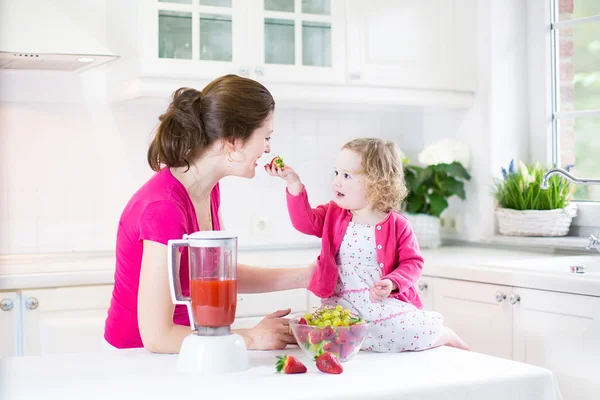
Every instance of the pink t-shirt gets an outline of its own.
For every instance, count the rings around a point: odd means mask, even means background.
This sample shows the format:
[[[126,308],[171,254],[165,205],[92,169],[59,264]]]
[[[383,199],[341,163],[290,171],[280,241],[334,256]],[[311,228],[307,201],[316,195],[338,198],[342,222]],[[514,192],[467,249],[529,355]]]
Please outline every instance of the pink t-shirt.
[[[125,207],[119,222],[116,246],[116,266],[113,294],[105,326],[104,336],[108,343],[118,348],[126,348],[143,347],[138,325],[137,300],[144,239],[167,245],[169,239],[181,239],[184,234],[190,234],[199,230],[194,206],[184,186],[173,176],[168,168],[163,168],[136,192]],[[184,295],[189,295],[189,277],[188,252],[183,250],[181,260],[181,290]],[[211,210],[214,230],[220,230],[218,215],[220,200],[219,184],[211,191]],[[173,323],[181,325],[190,325],[186,306],[177,305],[174,312]]]

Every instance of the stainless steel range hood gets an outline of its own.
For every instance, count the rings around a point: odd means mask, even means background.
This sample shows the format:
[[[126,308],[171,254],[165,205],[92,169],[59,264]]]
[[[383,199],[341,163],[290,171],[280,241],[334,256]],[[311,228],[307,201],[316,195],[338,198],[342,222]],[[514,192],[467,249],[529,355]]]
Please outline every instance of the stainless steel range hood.
[[[56,70],[81,71],[115,60],[119,57],[104,46],[94,37],[79,26],[80,21],[76,21],[53,4],[47,0],[0,0],[0,69]]]

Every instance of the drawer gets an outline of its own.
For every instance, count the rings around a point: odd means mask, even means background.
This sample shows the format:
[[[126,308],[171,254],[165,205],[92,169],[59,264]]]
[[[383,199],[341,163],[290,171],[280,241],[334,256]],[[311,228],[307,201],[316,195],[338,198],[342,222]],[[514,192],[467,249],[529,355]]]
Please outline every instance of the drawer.
[[[277,310],[290,308],[292,313],[297,312],[304,312],[307,308],[307,293],[306,289],[295,289],[282,291],[257,294],[238,294],[238,299],[236,317],[242,317],[263,316],[272,313]]]

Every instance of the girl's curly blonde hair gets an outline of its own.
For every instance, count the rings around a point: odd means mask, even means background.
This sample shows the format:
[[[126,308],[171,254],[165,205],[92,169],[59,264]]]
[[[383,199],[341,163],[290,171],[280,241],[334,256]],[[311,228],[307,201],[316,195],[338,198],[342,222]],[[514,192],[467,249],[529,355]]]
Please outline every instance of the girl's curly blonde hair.
[[[345,144],[341,149],[347,149],[355,152],[361,156],[361,173],[365,175],[366,179],[367,196],[373,208],[381,212],[388,212],[399,209],[402,202],[408,194],[408,190],[404,178],[404,171],[402,162],[398,148],[394,142],[375,138],[357,138]]]

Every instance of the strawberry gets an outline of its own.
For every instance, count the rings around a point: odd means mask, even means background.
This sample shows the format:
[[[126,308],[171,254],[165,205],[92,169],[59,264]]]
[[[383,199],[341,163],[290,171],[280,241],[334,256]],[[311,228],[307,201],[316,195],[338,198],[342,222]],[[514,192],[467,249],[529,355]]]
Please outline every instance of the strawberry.
[[[274,166],[280,168],[284,168],[285,164],[284,166],[283,159],[279,156],[277,156],[273,158],[270,163],[270,167],[273,168]]]
[[[298,326],[297,329],[298,339],[300,343],[301,344],[306,343],[308,340],[308,336],[310,331],[310,327],[306,326]]]
[[[340,352],[339,350],[340,357],[342,360],[346,360],[352,354],[356,347],[357,346],[353,343],[349,344],[342,344],[340,347]]]
[[[349,329],[340,327],[339,329],[338,327],[338,338],[337,342],[341,344],[354,344],[356,340],[354,336],[350,333]]]
[[[324,351],[337,354],[340,354],[340,347],[337,343],[333,342],[328,342],[324,345],[323,349]]]
[[[290,374],[307,373],[307,367],[295,358],[296,357],[285,355],[277,355],[276,369],[278,373]]]
[[[307,325],[307,322],[305,318],[303,317],[299,319],[298,324],[303,325]]]
[[[316,358],[316,365],[318,369],[322,372],[332,374],[339,374],[343,372],[343,368],[339,360],[332,354],[328,352],[324,352],[324,353],[317,357]]]
[[[332,340],[334,339],[336,334],[334,329],[330,326],[326,326],[321,332],[321,339],[324,340]]]
[[[309,335],[309,340],[311,344],[317,344],[321,342],[322,340],[321,330],[313,330],[309,332],[308,337]]]

